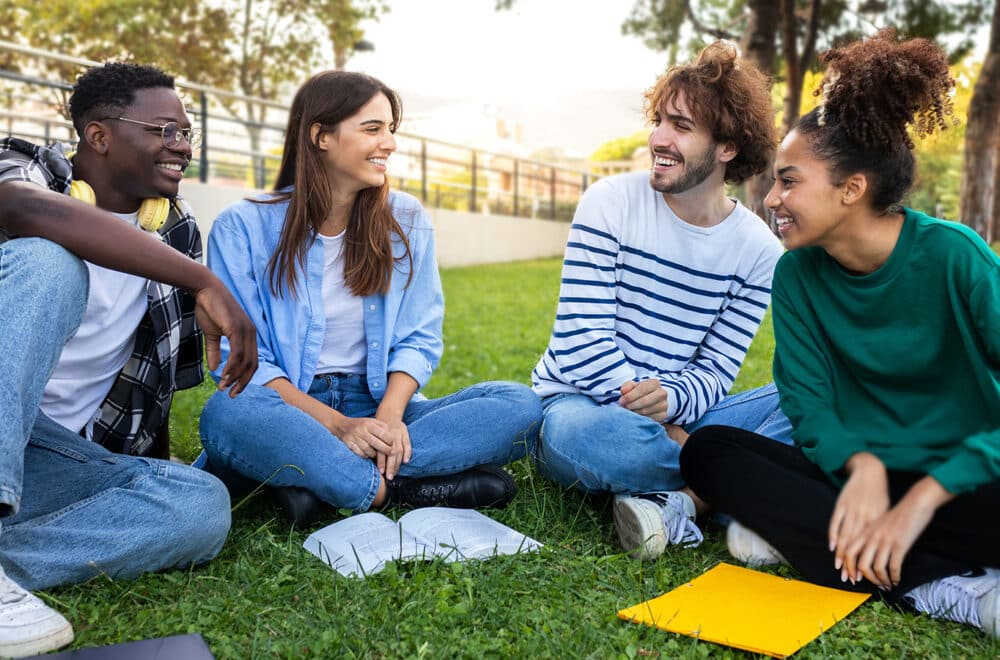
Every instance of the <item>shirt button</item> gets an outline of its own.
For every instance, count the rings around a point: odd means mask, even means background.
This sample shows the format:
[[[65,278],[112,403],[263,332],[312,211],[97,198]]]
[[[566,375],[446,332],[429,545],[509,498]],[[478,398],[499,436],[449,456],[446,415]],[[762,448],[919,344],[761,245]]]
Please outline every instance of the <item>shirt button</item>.
[[[380,384],[378,380],[372,382],[372,386],[377,387],[379,387]]]
[[[374,304],[370,304],[369,307],[369,311],[375,311],[375,306]]]
[[[369,345],[373,348],[378,348],[378,342],[374,341]]]

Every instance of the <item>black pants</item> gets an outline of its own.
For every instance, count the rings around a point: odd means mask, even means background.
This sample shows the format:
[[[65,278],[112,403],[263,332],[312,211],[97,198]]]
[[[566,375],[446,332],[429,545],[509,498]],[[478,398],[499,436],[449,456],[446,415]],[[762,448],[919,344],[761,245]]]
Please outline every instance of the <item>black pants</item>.
[[[688,438],[679,459],[683,478],[699,497],[717,510],[727,514],[768,541],[811,583],[862,592],[879,592],[878,588],[864,579],[855,585],[841,582],[840,571],[834,569],[834,556],[828,548],[828,526],[840,488],[799,450],[744,430],[719,425],[701,428]],[[958,496],[940,508],[904,559],[899,586],[882,595],[891,603],[922,583],[986,566],[1000,567],[1000,480]],[[896,504],[923,474],[889,471],[888,478],[891,503]]]

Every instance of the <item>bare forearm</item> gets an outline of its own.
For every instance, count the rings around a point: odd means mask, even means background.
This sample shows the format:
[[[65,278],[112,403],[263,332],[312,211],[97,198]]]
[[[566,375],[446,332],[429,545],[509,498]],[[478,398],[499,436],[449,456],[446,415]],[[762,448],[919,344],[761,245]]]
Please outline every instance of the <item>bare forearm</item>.
[[[955,498],[955,494],[946,490],[934,477],[925,476],[911,486],[897,506],[903,504],[915,506],[923,510],[935,511],[943,505]]]
[[[284,402],[304,412],[328,429],[332,429],[343,416],[333,409],[298,389],[288,380],[284,378],[277,378],[268,382],[266,386],[278,392]]]
[[[385,421],[400,421],[406,408],[419,386],[418,382],[405,372],[390,372],[385,393],[376,413],[376,418]]]
[[[216,278],[207,268],[172,248],[156,237],[135,229],[108,212],[29,183],[11,182],[0,185],[0,227],[13,236],[45,238],[62,246],[88,262],[192,291],[198,291],[208,286]]]

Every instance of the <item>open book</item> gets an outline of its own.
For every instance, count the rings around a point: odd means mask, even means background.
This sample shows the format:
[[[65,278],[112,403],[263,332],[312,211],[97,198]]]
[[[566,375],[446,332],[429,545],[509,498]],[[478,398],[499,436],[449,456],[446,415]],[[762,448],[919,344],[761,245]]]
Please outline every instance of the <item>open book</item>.
[[[355,515],[317,530],[306,539],[304,548],[344,576],[364,577],[382,570],[388,561],[429,559],[440,556],[447,562],[489,558],[493,556],[530,551],[541,547],[540,543],[474,510],[439,507],[412,510],[395,522],[382,514],[370,512]]]

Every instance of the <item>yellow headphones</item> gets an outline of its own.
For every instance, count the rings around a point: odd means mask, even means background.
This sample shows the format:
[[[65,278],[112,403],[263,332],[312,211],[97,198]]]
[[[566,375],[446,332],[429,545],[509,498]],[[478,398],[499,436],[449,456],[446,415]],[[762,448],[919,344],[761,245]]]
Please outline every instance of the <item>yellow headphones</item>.
[[[143,201],[138,212],[138,219],[141,228],[147,231],[154,232],[159,230],[166,222],[169,216],[170,204],[166,198],[148,198]],[[91,186],[82,180],[77,179],[72,181],[70,188],[70,197],[92,205],[96,205],[96,196]]]

